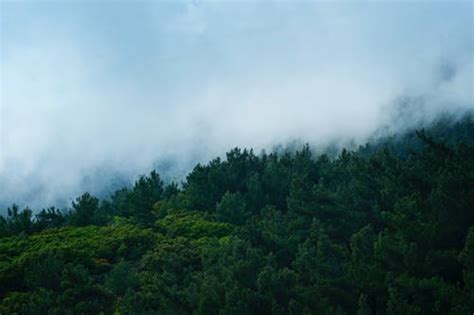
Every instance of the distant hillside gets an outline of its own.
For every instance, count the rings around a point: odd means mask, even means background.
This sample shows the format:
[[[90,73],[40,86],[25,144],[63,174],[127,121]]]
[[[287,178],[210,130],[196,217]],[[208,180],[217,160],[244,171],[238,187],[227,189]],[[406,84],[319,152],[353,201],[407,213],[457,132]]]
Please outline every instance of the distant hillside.
[[[359,148],[359,153],[366,155],[370,155],[382,148],[388,149],[393,153],[406,157],[413,151],[418,151],[424,147],[425,141],[421,139],[419,133],[423,134],[434,141],[450,145],[454,145],[458,143],[462,143],[470,145],[474,145],[474,112],[469,112],[461,117],[446,116],[442,116],[437,119],[431,124],[423,128],[410,128],[404,132],[382,137],[374,136],[366,145]],[[381,131],[375,134],[382,133]]]

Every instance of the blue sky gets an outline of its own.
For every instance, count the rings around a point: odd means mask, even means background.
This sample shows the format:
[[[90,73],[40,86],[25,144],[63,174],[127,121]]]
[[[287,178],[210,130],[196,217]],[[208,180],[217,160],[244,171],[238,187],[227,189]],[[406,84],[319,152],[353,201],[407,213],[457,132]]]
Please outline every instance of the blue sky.
[[[110,178],[105,176],[84,186],[84,179],[104,169],[109,173],[119,172],[132,179],[164,160],[176,160],[176,174],[184,174],[194,162],[219,155],[235,145],[264,150],[295,139],[317,145],[349,140],[362,142],[383,124],[390,123],[392,108],[401,97],[423,97],[426,103],[418,115],[431,118],[444,111],[458,112],[473,108],[473,2],[450,1],[325,1],[90,1],[4,1],[0,3],[1,32],[0,81],[1,88],[0,147],[0,203],[21,199],[37,205],[71,197],[86,189],[94,191]]]

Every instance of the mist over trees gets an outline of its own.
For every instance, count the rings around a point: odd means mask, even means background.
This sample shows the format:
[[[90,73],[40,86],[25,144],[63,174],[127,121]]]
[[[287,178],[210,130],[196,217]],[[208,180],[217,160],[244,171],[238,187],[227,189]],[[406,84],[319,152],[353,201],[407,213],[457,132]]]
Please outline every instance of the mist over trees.
[[[310,143],[312,149],[338,142],[337,149],[348,140],[361,145],[379,127],[388,124],[389,131],[398,132],[413,125],[418,128],[443,113],[457,114],[473,108],[474,37],[472,1],[346,1],[329,4],[324,1],[185,1],[75,1],[66,1],[0,1],[0,94],[0,214],[6,215],[6,209],[14,202],[37,209],[52,204],[63,207],[85,191],[101,199],[152,169],[158,170],[162,178],[181,181],[197,162],[204,163],[236,146],[271,152],[272,146],[297,141]]]
[[[474,30],[473,23],[474,1],[98,1],[0,1],[0,314],[139,314],[303,314],[474,314]]]
[[[386,138],[352,150],[343,150],[336,155],[314,155],[308,144],[293,152],[255,154],[252,150],[235,148],[227,153],[225,159],[217,158],[205,164],[197,164],[182,184],[164,182],[156,171],[139,178],[134,185],[117,190],[109,198],[100,200],[86,192],[73,201],[69,209],[46,208],[38,212],[12,205],[0,220],[0,313],[6,314],[280,314],[470,314],[474,309],[474,123],[472,114],[459,121],[441,120],[426,129]]]

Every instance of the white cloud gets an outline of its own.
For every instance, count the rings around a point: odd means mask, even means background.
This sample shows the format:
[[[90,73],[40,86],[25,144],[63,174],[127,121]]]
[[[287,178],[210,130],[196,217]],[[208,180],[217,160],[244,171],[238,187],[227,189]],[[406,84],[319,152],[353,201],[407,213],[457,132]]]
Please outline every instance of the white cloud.
[[[0,204],[16,201],[38,207],[74,197],[85,190],[96,192],[110,184],[117,176],[132,179],[138,174],[146,172],[158,163],[171,160],[175,163],[169,173],[182,175],[198,160],[203,161],[236,146],[271,149],[274,145],[297,139],[319,145],[343,139],[361,142],[390,118],[392,105],[402,96],[423,97],[427,102],[423,115],[435,115],[445,110],[458,111],[473,108],[472,80],[473,46],[473,28],[464,27],[473,20],[462,3],[429,5],[398,3],[372,3],[363,5],[344,3],[260,3],[220,4],[208,2],[184,4],[154,3],[92,4],[85,2],[72,7],[54,3],[36,6],[26,3],[9,6],[2,4],[1,106]]]

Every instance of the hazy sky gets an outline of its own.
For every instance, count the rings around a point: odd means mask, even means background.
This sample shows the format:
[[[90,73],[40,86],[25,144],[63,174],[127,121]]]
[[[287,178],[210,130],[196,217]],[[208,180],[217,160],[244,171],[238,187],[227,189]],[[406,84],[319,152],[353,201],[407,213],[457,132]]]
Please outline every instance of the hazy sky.
[[[473,91],[474,18],[473,2],[437,1],[308,2],[304,1],[152,1],[0,1],[1,36],[0,75],[0,206],[15,201],[37,207],[72,198],[85,190],[96,191],[112,182],[114,176],[132,179],[158,165],[163,168],[173,160],[171,173],[182,174],[196,161],[203,161],[236,146],[252,147],[259,150],[296,139],[318,145],[341,139],[354,139],[360,142],[382,125],[390,122],[394,107],[401,98],[421,98],[424,106],[417,111],[419,116],[433,116],[443,111],[457,112],[474,108]]]

